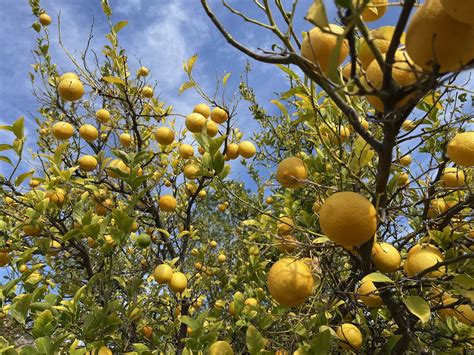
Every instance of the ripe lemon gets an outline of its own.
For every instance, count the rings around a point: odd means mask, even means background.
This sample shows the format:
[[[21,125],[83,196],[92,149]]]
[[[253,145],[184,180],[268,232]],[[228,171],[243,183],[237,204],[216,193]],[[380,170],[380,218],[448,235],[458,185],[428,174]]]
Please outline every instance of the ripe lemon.
[[[138,70],[137,72],[138,76],[142,76],[143,77],[148,76],[149,73],[149,69],[147,67],[143,66],[141,66]]]
[[[275,300],[280,304],[286,307],[292,307],[300,305],[306,301],[311,295],[314,282],[310,268],[302,261],[291,258],[283,258],[272,265],[268,274],[267,286],[270,293]]]
[[[322,72],[327,75],[330,67],[333,51],[335,50],[337,42],[339,36],[343,34],[344,30],[342,27],[332,24],[330,24],[328,28],[321,29],[317,26],[305,34],[301,47],[301,55],[306,59],[318,65]],[[339,66],[344,60],[348,54],[349,50],[348,44],[346,39],[343,40],[336,62],[336,66]]]
[[[465,176],[463,171],[453,167],[447,167],[449,168],[445,168],[441,177],[441,181],[443,186],[446,187],[462,187],[465,183]]]
[[[51,17],[47,14],[46,13],[42,13],[39,17],[38,19],[39,19],[40,24],[46,27],[50,25],[52,21]]]
[[[252,142],[248,141],[242,141],[238,146],[238,151],[241,156],[248,159],[248,158],[252,158],[255,154],[256,153],[256,149]]]
[[[362,12],[362,17],[365,22],[371,22],[375,21],[379,19],[385,14],[387,7],[388,0],[372,0],[370,1],[369,1],[367,5]]]
[[[228,120],[228,113],[223,109],[219,107],[217,107],[213,109],[211,113],[211,120],[219,124],[222,124]]]
[[[206,123],[206,118],[202,115],[198,113],[192,113],[188,115],[187,115],[185,119],[185,124],[188,130],[193,133],[201,133],[203,128]]]
[[[8,254],[5,252],[0,252],[0,267],[2,267],[8,264],[10,259],[9,258]]]
[[[222,341],[217,341],[212,344],[209,349],[208,352],[209,355],[231,355],[235,354],[231,346],[228,342],[224,341],[220,340]]]
[[[163,284],[168,283],[172,280],[173,273],[172,269],[169,265],[165,264],[161,264],[156,267],[153,273],[154,278],[159,284]]]
[[[409,182],[409,175],[403,171],[396,176],[397,184],[400,187],[407,185]]]
[[[359,287],[357,288],[356,293],[358,297],[363,303],[369,307],[380,307],[383,303],[381,298],[377,289],[372,281],[366,280],[366,278],[363,278]]]
[[[60,121],[55,123],[52,127],[52,133],[55,138],[62,140],[66,140],[70,138],[73,134],[74,132],[74,128],[70,123],[62,121]]]
[[[209,245],[210,245],[211,248],[216,248],[218,244],[217,243],[217,242],[213,240],[214,241],[211,241]]]
[[[87,124],[83,124],[79,129],[79,133],[80,137],[89,142],[92,142],[98,138],[98,131],[93,125]]]
[[[432,218],[437,216],[440,214],[444,213],[448,208],[447,204],[446,203],[443,199],[433,199],[435,200],[431,200],[428,211],[427,216]]]
[[[253,298],[248,298],[244,301],[244,305],[248,308],[253,308],[257,306],[258,304],[258,303],[257,299]]]
[[[103,123],[107,123],[110,119],[110,113],[108,110],[104,109],[100,109],[96,111],[96,118],[99,122]]]
[[[395,272],[400,267],[401,261],[401,256],[397,249],[393,245],[383,242],[379,243],[374,243],[372,250],[372,259],[373,263],[377,269],[382,272]]]
[[[377,213],[373,205],[363,196],[353,192],[339,192],[330,196],[324,203],[320,211],[320,225],[323,232],[326,236],[337,244],[341,245],[347,248],[362,244],[370,239],[374,236],[377,226]]]
[[[84,89],[83,85],[80,80],[76,79],[72,77],[67,77],[59,82],[57,89],[59,96],[65,101],[76,101],[82,98],[84,93]]]
[[[226,260],[226,255],[222,254],[221,253],[218,257],[218,262],[220,263],[224,263]]]
[[[409,250],[407,254],[407,258],[409,258],[417,253],[421,251],[427,251],[433,253],[437,255],[441,258],[443,258],[443,255],[439,249],[435,246],[431,244],[416,244]]]
[[[114,159],[108,164],[108,168],[115,168],[119,169],[122,173],[126,174],[130,174],[130,168],[120,159]],[[113,171],[111,169],[107,169],[108,174],[113,178],[119,178],[119,175],[118,175]]]
[[[186,289],[187,285],[187,279],[185,275],[180,272],[176,272],[172,274],[171,282],[170,280],[169,284],[170,288],[174,293],[180,293],[184,291]]]
[[[67,72],[63,74],[59,77],[59,78],[57,82],[58,83],[65,79],[75,79],[79,80],[79,79],[78,75],[72,72]]]
[[[362,347],[363,339],[362,333],[360,331],[357,327],[349,323],[344,323],[336,329],[336,333],[339,338],[342,342],[341,345],[344,349],[349,350],[358,350]]]
[[[207,134],[211,137],[215,137],[218,133],[218,126],[215,122],[211,120],[207,120],[206,125]]]
[[[197,178],[199,174],[199,166],[196,164],[192,163],[186,165],[183,170],[183,174],[184,174],[186,178],[191,180]]]
[[[29,186],[32,188],[34,188],[38,187],[41,183],[42,182],[36,179],[32,178],[31,178],[29,182]]]
[[[413,64],[406,54],[400,50],[397,50],[395,54],[393,67],[392,68],[392,77],[395,83],[400,87],[407,87],[417,82],[418,78],[417,72]],[[376,60],[373,60],[366,69],[366,84],[371,89],[379,90],[382,89],[384,76],[381,68]],[[381,112],[385,110],[384,105],[381,99],[372,95],[367,96],[367,101],[377,110]],[[396,108],[402,107],[417,93],[412,93],[396,103]]]
[[[452,161],[458,165],[467,167],[474,166],[474,131],[469,132],[459,133],[448,143],[447,150],[447,155]]]
[[[385,54],[387,52],[395,30],[395,26],[383,26],[374,30],[370,31],[370,35],[373,41],[373,43],[379,50],[381,54]],[[362,68],[367,69],[367,68],[375,58],[374,54],[369,46],[365,40],[362,40],[359,48],[358,57],[361,62]],[[403,34],[399,42],[404,43],[405,39]]]
[[[295,157],[289,157],[280,162],[277,169],[276,174],[277,181],[285,188],[295,188],[303,186],[303,183],[299,181],[307,178],[308,173],[303,161],[299,158]]]
[[[141,90],[141,95],[146,98],[152,98],[154,93],[154,91],[152,87],[148,86],[144,86]]]
[[[119,137],[119,140],[121,144],[125,147],[129,147],[130,146],[132,142],[132,138],[130,134],[126,133],[122,133]]]
[[[277,246],[278,250],[283,253],[289,253],[293,252],[296,248],[297,247],[296,238],[290,235],[283,235],[279,241],[278,240]]]
[[[471,0],[441,0],[440,2],[444,10],[455,20],[472,26],[474,22],[474,2]]]
[[[411,164],[412,160],[411,156],[409,155],[406,155],[402,156],[399,160],[400,164],[403,166],[407,166]]]
[[[155,138],[158,143],[162,145],[168,145],[172,144],[175,138],[175,134],[174,133],[170,128],[166,127],[159,127],[155,132]]]
[[[87,172],[89,172],[93,170],[97,167],[98,163],[96,158],[90,155],[84,155],[78,159],[78,163],[79,163],[81,169]]]
[[[421,272],[433,266],[439,262],[444,261],[444,256],[435,247],[430,246],[426,248],[421,247],[421,249],[417,251],[412,251],[412,253],[407,256],[406,265],[406,271],[408,276],[412,277]],[[444,266],[438,269],[428,273],[423,276],[425,277],[438,277],[444,274],[445,270]],[[434,247],[436,250],[433,250]]]
[[[199,103],[201,104],[196,105],[193,110],[194,113],[198,113],[207,118],[210,116],[211,112],[211,110],[208,105],[204,103]]]
[[[175,198],[171,195],[164,195],[159,198],[159,205],[160,209],[166,212],[171,212],[175,210],[177,205],[177,202]]]
[[[185,159],[189,159],[193,157],[194,155],[194,149],[191,145],[187,144],[181,144],[179,147],[178,152],[181,158]]]
[[[435,65],[439,65],[439,72],[443,73],[457,70],[474,58],[474,28],[469,24],[458,22],[444,11],[440,0],[429,0],[424,3],[416,12],[409,23],[406,36],[406,49],[410,56],[417,65],[428,71],[433,71]]]
[[[294,227],[294,222],[292,218],[291,217],[283,216],[285,217],[281,217],[279,222],[277,225],[278,234],[283,235],[287,235],[291,233],[293,231]]]
[[[232,143],[227,145],[225,153],[227,159],[229,160],[236,159],[239,155],[239,147],[236,143]]]
[[[47,198],[49,198],[50,202],[55,204],[60,207],[62,206],[65,200],[65,195],[66,195],[65,191],[59,188],[58,189],[46,191],[45,196]]]

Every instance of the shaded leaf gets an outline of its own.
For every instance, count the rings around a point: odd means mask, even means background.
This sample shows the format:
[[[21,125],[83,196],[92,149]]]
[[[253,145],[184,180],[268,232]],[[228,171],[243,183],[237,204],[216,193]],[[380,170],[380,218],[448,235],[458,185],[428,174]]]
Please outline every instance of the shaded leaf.
[[[429,304],[421,297],[417,296],[410,296],[402,300],[412,314],[416,316],[424,323],[428,322],[431,313]]]

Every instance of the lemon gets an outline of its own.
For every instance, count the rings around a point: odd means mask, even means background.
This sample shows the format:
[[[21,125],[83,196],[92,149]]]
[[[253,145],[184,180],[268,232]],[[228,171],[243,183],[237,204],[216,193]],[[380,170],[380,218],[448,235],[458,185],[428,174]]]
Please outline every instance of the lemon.
[[[83,85],[80,80],[71,77],[67,77],[59,82],[57,89],[59,96],[65,101],[76,101],[82,98],[84,93],[84,89]]]
[[[177,205],[177,202],[175,198],[171,195],[164,195],[159,198],[159,208],[164,211],[167,212],[171,212],[175,210]]]
[[[268,274],[267,286],[270,293],[275,300],[280,304],[286,307],[292,307],[300,305],[306,301],[311,295],[314,282],[310,268],[302,261],[291,258],[283,258],[272,265]]]
[[[365,276],[361,281],[361,285],[357,288],[356,293],[358,297],[363,303],[369,307],[380,307],[383,303],[378,291],[373,282],[369,280],[368,281]]]
[[[341,346],[347,350],[358,350],[362,347],[363,339],[362,333],[360,331],[357,327],[349,323],[344,323],[336,329],[336,333],[339,338],[342,342]]]
[[[467,167],[474,166],[474,130],[469,132],[459,133],[448,143],[447,150],[447,155],[452,161],[458,165]]]
[[[320,29],[319,27],[315,27],[305,34],[301,47],[301,55],[306,59],[318,65],[322,72],[327,75],[330,68],[331,60],[339,38],[345,30],[341,27],[330,23],[329,28]],[[340,48],[338,56],[336,59],[336,66],[340,66],[348,54],[349,48],[347,41],[344,39]]]
[[[293,231],[294,227],[294,222],[292,218],[287,216],[283,216],[285,217],[281,217],[279,222],[277,225],[278,234],[282,235],[286,235],[291,233]]]
[[[252,142],[248,141],[243,141],[238,145],[238,149],[239,155],[245,158],[251,158],[255,155],[256,151],[256,149]]]
[[[194,155],[194,149],[191,145],[187,144],[181,144],[178,149],[178,152],[181,158],[185,159],[189,159],[193,157]]]
[[[110,119],[110,115],[111,116],[109,111],[105,109],[100,109],[96,111],[96,118],[99,122],[103,123],[107,123]]]
[[[449,168],[445,168],[441,177],[441,182],[444,187],[462,187],[465,183],[465,177],[464,172],[453,167],[447,167]]]
[[[219,124],[221,124],[225,123],[228,119],[228,112],[223,109],[219,107],[217,107],[213,109],[210,115],[211,115],[211,120]]]
[[[154,278],[159,284],[163,284],[168,283],[172,280],[173,273],[172,269],[169,265],[165,264],[161,264],[156,267],[153,273]]]
[[[159,127],[155,132],[155,138],[158,143],[162,145],[168,145],[172,144],[175,138],[175,134],[174,133],[170,128],[166,127]]]
[[[337,244],[341,245],[348,248],[364,243],[374,236],[377,226],[377,213],[373,205],[362,195],[352,192],[339,192],[330,196],[324,203],[320,211],[320,225],[323,232],[326,236]]]
[[[232,143],[227,145],[225,153],[227,159],[231,159],[229,160],[236,159],[239,155],[239,147],[236,143]]]
[[[40,24],[46,27],[50,25],[52,21],[51,17],[47,14],[46,13],[42,13],[39,17],[38,19],[39,19]]]
[[[78,159],[78,164],[79,162],[80,168],[84,171],[89,172],[93,170],[97,167],[98,163],[96,158],[90,155],[84,155]]]
[[[379,243],[374,243],[372,250],[372,261],[374,265],[379,271],[384,272],[395,272],[400,267],[401,261],[401,256],[397,249],[393,245],[383,242]]]
[[[303,183],[299,180],[306,180],[308,173],[303,161],[299,158],[295,157],[289,157],[280,162],[277,168],[276,175],[277,180],[283,187],[288,188],[295,188],[303,186]]]
[[[417,65],[428,71],[433,71],[435,66],[439,66],[439,72],[443,73],[458,70],[464,65],[470,62],[474,57],[474,27],[470,24],[459,22],[454,19],[446,12],[441,4],[441,0],[428,0],[415,13],[409,23],[406,35],[406,49],[410,56]]]
[[[180,293],[184,291],[186,289],[187,285],[187,279],[185,275],[183,273],[179,272],[174,272],[172,275],[171,281],[169,283],[170,289],[175,293]]]
[[[80,137],[89,142],[92,142],[98,138],[98,131],[93,125],[87,124],[83,124],[79,129],[79,133]]]
[[[55,123],[52,127],[52,133],[55,138],[62,140],[66,140],[70,138],[74,133],[74,128],[70,123],[62,121],[60,121]]]
[[[206,118],[202,115],[198,113],[192,113],[188,115],[187,115],[185,119],[185,125],[190,132],[195,133],[201,133],[203,128],[206,123]]]

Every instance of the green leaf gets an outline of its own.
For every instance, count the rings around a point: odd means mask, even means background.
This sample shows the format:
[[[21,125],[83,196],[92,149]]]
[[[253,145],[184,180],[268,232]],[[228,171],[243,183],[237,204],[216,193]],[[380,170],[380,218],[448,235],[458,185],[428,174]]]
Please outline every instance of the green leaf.
[[[420,319],[422,323],[424,323],[428,322],[431,313],[429,304],[422,298],[418,296],[410,296],[404,299],[403,300],[404,304],[406,305],[409,311]]]
[[[295,79],[299,79],[299,76],[292,70],[288,67],[280,64],[277,64],[278,68],[279,68],[284,72],[291,78]]]
[[[102,7],[104,14],[108,17],[110,17],[112,15],[112,11],[108,2],[108,0],[102,0],[101,3],[102,3]]]
[[[209,139],[209,150],[210,154],[215,154],[220,148],[224,142],[227,136],[225,135],[224,135],[214,139]]]
[[[270,102],[276,105],[285,116],[289,115],[288,114],[288,112],[286,108],[280,101],[276,100],[270,100]]]
[[[16,178],[14,183],[16,187],[17,186],[21,185],[25,180],[26,179],[34,174],[34,171],[29,171],[31,172],[27,172],[20,175]]]
[[[397,343],[402,337],[403,336],[399,335],[395,334],[396,335],[393,335],[389,338],[380,351],[379,354],[391,354],[394,347]]]
[[[4,130],[8,131],[13,132],[13,130],[12,126],[4,125],[0,125],[0,130]]]
[[[110,83],[118,84],[122,85],[126,85],[124,81],[120,78],[113,76],[105,76],[101,78],[103,80]]]
[[[389,283],[393,283],[394,281],[387,276],[378,272],[374,272],[364,277],[364,280],[375,282],[382,282]]]
[[[195,86],[195,83],[190,81],[183,83],[180,87],[178,93],[180,95],[185,91]]]
[[[5,156],[0,156],[0,161],[3,161],[11,165],[13,165],[12,161],[10,160],[11,159]]]
[[[32,300],[32,294],[24,294],[16,297],[13,302],[11,308],[11,313],[14,318],[19,322],[24,325],[26,321],[26,317],[30,307]]]
[[[327,17],[325,8],[323,0],[315,0],[308,10],[305,19],[310,22],[316,26],[323,28],[324,27],[328,27],[329,23]]]
[[[331,347],[331,334],[330,330],[327,329],[315,335],[311,341],[311,349],[313,354],[316,355],[324,355],[329,354]]]
[[[213,167],[216,173],[219,174],[223,169],[225,164],[225,160],[223,154],[219,151],[215,153],[213,160]]]
[[[0,151],[9,150],[13,149],[13,146],[9,144],[0,144]]]
[[[127,20],[123,20],[118,22],[113,26],[112,31],[112,32],[116,34],[128,24],[128,22]]]
[[[455,276],[452,281],[453,289],[457,291],[463,296],[469,298],[473,303],[474,301],[474,278],[466,274],[462,274]]]
[[[264,349],[265,345],[265,340],[262,336],[260,332],[252,325],[249,325],[249,326],[246,332],[246,344],[249,351],[251,355],[257,354],[261,353],[259,352]]]
[[[222,81],[224,86],[226,86],[226,84],[231,74],[232,73],[227,73],[223,78],[223,80]]]
[[[181,322],[189,326],[193,331],[197,331],[199,328],[199,323],[195,320],[191,318],[188,316],[181,316],[180,319]]]
[[[12,131],[18,139],[22,139],[24,136],[24,117],[22,116],[14,122],[12,126]]]
[[[50,310],[45,310],[39,314],[35,320],[34,325],[32,331],[33,334],[36,338],[45,336],[49,336],[53,333],[55,326],[55,320]]]
[[[194,56],[189,57],[191,58],[186,62],[184,64],[184,70],[187,74],[191,75],[194,65],[198,57],[197,54],[192,55]]]

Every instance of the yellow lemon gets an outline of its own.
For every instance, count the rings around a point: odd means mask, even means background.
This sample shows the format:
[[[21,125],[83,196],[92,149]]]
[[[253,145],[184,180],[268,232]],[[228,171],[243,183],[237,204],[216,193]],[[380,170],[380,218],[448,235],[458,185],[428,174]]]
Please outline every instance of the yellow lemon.
[[[276,174],[277,181],[285,188],[295,188],[303,186],[303,183],[299,180],[306,180],[308,173],[303,161],[299,158],[295,157],[289,157],[280,162],[277,169]]]

